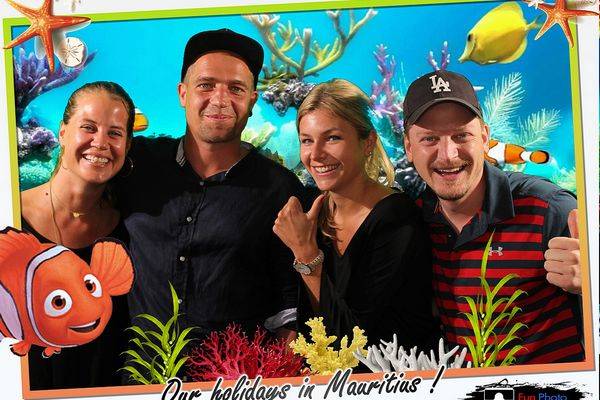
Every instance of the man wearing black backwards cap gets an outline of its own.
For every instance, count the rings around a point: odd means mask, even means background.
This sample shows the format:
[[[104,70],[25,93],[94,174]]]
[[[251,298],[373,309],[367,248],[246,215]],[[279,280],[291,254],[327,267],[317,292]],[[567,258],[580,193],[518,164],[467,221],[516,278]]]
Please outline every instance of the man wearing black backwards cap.
[[[292,333],[283,328],[295,320],[297,289],[291,254],[271,230],[277,214],[290,196],[302,196],[302,186],[295,175],[282,166],[264,157],[240,138],[257,98],[256,86],[263,60],[263,48],[255,40],[226,29],[198,33],[190,38],[185,48],[178,93],[181,106],[185,109],[187,128],[182,139],[136,137],[131,152],[133,166],[131,174],[121,180],[119,197],[125,212],[125,224],[131,238],[130,249],[137,269],[136,282],[130,296],[130,315],[145,313],[153,315],[165,322],[170,318],[172,305],[169,281],[178,294],[181,329],[187,326],[197,326],[196,335],[202,337],[215,330],[222,330],[231,322],[239,323],[246,333],[253,334],[258,325],[285,336]]]
[[[506,334],[518,323],[526,325],[515,332],[521,338],[508,343],[498,355],[496,365],[506,358],[511,362],[510,348],[524,346],[514,354],[516,363],[545,363],[583,360],[582,329],[578,295],[582,287],[579,269],[579,245],[576,232],[576,199],[572,194],[543,179],[518,173],[503,172],[485,161],[484,152],[488,150],[489,128],[483,121],[481,109],[472,85],[464,76],[447,71],[435,71],[419,78],[409,86],[404,102],[405,130],[404,142],[407,157],[427,184],[427,189],[418,201],[429,226],[434,249],[434,296],[448,344],[465,346],[468,339],[475,343],[477,339],[465,314],[471,312],[465,296],[476,299],[477,295],[484,295],[480,280],[483,252],[489,239],[493,235],[488,255],[485,279],[492,288],[503,278],[511,274],[517,274],[505,284],[496,297],[509,297],[519,290],[526,291],[512,305],[520,308],[507,328],[502,321],[495,330],[497,335]]]

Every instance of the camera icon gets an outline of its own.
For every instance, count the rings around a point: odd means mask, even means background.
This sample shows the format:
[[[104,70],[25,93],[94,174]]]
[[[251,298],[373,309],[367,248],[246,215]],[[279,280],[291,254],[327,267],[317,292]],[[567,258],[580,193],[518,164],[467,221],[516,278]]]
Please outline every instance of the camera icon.
[[[485,388],[484,391],[484,400],[515,400],[514,388]]]

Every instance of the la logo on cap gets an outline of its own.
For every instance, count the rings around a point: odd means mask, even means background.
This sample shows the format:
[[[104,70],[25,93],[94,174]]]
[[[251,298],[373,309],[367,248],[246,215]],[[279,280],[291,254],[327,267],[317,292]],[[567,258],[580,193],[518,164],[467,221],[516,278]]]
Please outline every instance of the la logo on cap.
[[[432,84],[431,88],[433,91],[433,93],[438,93],[442,91],[449,92],[451,91],[449,82],[444,80],[443,78],[436,76],[438,75],[433,75],[429,77],[431,78]]]

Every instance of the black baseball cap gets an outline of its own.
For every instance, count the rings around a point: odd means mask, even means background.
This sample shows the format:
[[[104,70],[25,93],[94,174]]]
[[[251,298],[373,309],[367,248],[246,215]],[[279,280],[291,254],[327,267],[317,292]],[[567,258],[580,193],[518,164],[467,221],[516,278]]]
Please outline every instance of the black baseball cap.
[[[233,53],[240,57],[248,66],[254,77],[254,86],[256,87],[259,75],[263,65],[264,51],[261,45],[255,40],[247,36],[238,33],[224,27],[223,29],[199,32],[191,37],[188,41],[185,48],[181,74],[181,81],[183,81],[189,66],[195,63],[198,58],[204,54],[209,52],[222,50]]]
[[[482,119],[482,113],[481,108],[473,87],[469,80],[462,75],[446,70],[439,70],[422,76],[411,83],[408,89],[403,103],[404,121],[404,129],[414,124],[425,111],[435,104],[446,101],[450,101],[459,103],[470,109],[477,116]]]

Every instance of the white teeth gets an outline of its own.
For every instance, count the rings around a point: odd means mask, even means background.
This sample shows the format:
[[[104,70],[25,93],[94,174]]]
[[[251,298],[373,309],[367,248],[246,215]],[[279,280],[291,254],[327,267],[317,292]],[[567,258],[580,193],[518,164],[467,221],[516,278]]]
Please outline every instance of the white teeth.
[[[456,167],[458,168],[448,169],[438,169],[440,172],[445,173],[454,173],[459,171],[463,168],[461,167]]]
[[[319,173],[323,173],[331,171],[335,169],[340,165],[338,164],[336,165],[322,166],[316,167],[315,165],[314,169]]]
[[[103,164],[109,163],[107,162],[109,161],[107,158],[94,156],[95,155],[84,155],[83,158],[92,163]]]

